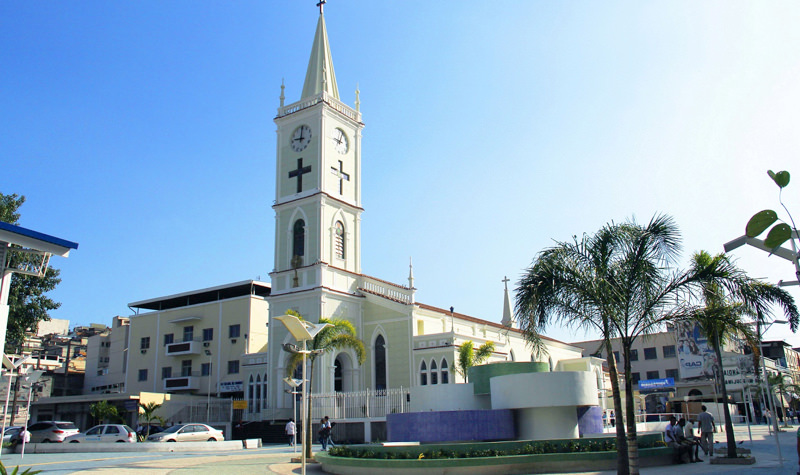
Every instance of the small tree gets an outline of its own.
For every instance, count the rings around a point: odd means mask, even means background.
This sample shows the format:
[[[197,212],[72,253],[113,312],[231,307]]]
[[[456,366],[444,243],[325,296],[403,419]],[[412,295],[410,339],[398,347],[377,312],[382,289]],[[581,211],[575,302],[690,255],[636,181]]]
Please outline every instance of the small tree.
[[[480,346],[477,350],[474,350],[474,343],[471,341],[466,341],[460,346],[458,354],[457,371],[460,374],[464,377],[465,382],[468,382],[468,371],[470,367],[479,365],[489,358],[494,351],[495,347],[493,342],[489,341]]]
[[[146,433],[144,437],[146,439],[150,434],[150,426],[154,420],[158,420],[158,416],[155,415],[155,413],[162,405],[154,402],[150,402],[146,404],[142,404],[141,401],[138,405],[140,409],[139,414],[139,418],[144,421],[147,426]]]
[[[101,424],[107,421],[118,421],[120,418],[118,408],[109,403],[107,400],[103,400],[90,405],[90,413],[97,422]]]
[[[800,386],[792,382],[791,376],[784,374],[777,374],[768,376],[768,383],[776,395],[780,396],[781,406],[780,410],[783,415],[783,427],[788,427],[788,418],[785,413],[786,402],[788,399],[790,407],[794,395],[800,392]]]

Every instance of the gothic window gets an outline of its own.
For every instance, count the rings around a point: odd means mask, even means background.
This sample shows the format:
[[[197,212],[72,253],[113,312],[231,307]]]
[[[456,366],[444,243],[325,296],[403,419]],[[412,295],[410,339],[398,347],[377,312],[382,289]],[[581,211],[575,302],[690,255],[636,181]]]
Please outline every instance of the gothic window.
[[[426,361],[422,361],[420,368],[420,385],[424,386],[427,385],[427,366],[425,362]]]
[[[255,401],[255,407],[260,410],[261,402],[261,378],[259,374],[256,379],[255,388],[255,394],[256,392]]]
[[[430,374],[431,384],[434,385],[438,384],[438,376],[437,365],[434,359],[431,361],[430,370]]]
[[[268,395],[267,388],[267,376],[265,373],[263,380],[263,390],[262,395],[263,393],[262,404],[262,409],[266,409],[267,407],[267,393]]]
[[[385,390],[387,387],[386,360],[386,356],[385,341],[383,336],[381,334],[376,338],[374,347],[375,371],[375,390]]]
[[[254,397],[254,382],[252,374],[249,378],[248,391],[248,404],[249,412],[252,413],[254,412],[254,403],[253,405]]]
[[[344,225],[340,220],[335,223],[335,252],[336,256],[340,259],[345,259],[345,238]]]
[[[343,376],[342,365],[341,361],[338,357],[335,361],[334,370],[334,392],[342,392],[343,388]]]
[[[298,219],[295,223],[293,227],[293,249],[292,253],[293,257],[296,256],[304,256],[305,225],[303,219]]]
[[[449,384],[449,372],[448,367],[447,360],[443,358],[441,362],[441,384]]]

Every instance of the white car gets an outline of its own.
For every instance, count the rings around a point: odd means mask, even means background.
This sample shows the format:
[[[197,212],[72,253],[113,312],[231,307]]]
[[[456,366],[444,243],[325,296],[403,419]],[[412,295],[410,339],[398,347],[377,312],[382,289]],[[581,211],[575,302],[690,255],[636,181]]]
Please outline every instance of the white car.
[[[65,421],[45,421],[35,423],[29,426],[28,430],[31,434],[30,443],[40,443],[63,442],[66,437],[79,433],[79,429],[74,423]]]
[[[181,424],[173,426],[159,433],[149,436],[147,440],[151,442],[180,442],[203,441],[224,441],[223,432],[205,424],[193,423],[189,424]]]
[[[137,443],[137,437],[136,432],[127,425],[115,424],[96,425],[84,433],[79,433],[65,438],[63,442],[68,443],[95,442],[122,443]]]
[[[13,426],[5,428],[5,432],[3,438],[3,443],[10,443],[11,439],[17,436],[20,432],[22,428],[21,426]]]

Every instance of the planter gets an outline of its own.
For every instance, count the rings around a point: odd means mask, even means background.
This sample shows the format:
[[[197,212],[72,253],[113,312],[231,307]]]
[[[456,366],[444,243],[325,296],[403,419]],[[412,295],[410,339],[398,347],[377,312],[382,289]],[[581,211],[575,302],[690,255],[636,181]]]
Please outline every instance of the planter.
[[[735,458],[721,457],[713,457],[710,462],[711,464],[730,465],[752,465],[756,463],[756,459],[753,457],[739,457]]]

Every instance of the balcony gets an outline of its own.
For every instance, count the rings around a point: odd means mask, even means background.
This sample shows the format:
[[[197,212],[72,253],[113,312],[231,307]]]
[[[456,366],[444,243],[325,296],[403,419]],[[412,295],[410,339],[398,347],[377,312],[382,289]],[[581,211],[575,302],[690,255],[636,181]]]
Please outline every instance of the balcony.
[[[209,346],[211,342],[193,341],[186,341],[173,343],[166,345],[165,354],[169,356],[198,355],[203,354],[203,350]]]
[[[169,392],[185,390],[198,390],[200,386],[200,381],[201,377],[197,374],[193,373],[192,375],[169,378],[165,378],[163,381],[165,392]]]

